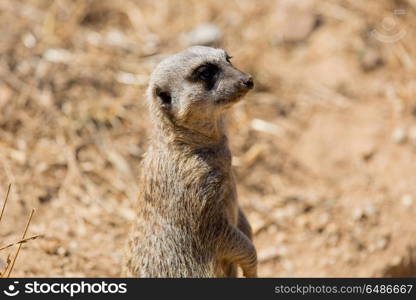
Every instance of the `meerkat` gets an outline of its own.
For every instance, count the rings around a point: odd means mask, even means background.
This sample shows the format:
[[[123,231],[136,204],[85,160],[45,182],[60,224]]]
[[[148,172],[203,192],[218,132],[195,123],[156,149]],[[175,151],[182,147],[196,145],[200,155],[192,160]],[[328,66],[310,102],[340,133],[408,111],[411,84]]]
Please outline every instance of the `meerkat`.
[[[224,115],[228,109],[236,103],[254,86],[252,77],[236,69],[230,61],[231,57],[223,50],[202,46],[195,46],[164,59],[151,74],[146,96],[153,125],[153,129],[148,150],[143,157],[139,182],[139,201],[137,205],[137,218],[134,224],[128,247],[124,274],[128,276],[141,277],[237,277],[237,267],[241,266],[244,277],[257,277],[257,255],[252,240],[252,230],[237,201],[236,187],[231,168],[231,155],[224,126]]]

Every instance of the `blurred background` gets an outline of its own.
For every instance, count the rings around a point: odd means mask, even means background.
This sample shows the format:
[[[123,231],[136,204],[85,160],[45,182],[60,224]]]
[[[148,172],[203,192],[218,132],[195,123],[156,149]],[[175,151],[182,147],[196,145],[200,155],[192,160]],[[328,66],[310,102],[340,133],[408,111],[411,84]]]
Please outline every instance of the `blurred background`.
[[[0,203],[3,203],[8,184],[12,183],[11,193],[0,228],[0,246],[19,239],[31,209],[37,208],[27,235],[43,234],[42,238],[24,244],[15,266],[12,276],[118,276],[127,233],[134,216],[139,162],[146,148],[150,123],[143,96],[151,71],[162,58],[192,45],[199,44],[225,48],[233,57],[233,65],[255,76],[255,89],[229,113],[229,132],[240,202],[253,226],[259,259],[259,275],[272,277],[321,276],[416,276],[416,69],[415,0],[320,0],[234,1],[161,0],[121,1],[99,0],[0,0]],[[12,247],[0,252],[2,262],[16,250]]]

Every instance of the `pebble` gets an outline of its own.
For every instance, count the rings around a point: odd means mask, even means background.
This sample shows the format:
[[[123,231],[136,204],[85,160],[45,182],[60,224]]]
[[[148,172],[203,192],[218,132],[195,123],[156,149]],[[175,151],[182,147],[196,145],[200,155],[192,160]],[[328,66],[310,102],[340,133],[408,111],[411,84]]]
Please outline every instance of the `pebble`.
[[[386,249],[389,243],[389,238],[385,237],[382,238],[378,240],[377,241],[375,245],[376,247],[376,249],[380,249],[381,250]]]
[[[59,256],[64,256],[68,255],[68,251],[63,247],[59,247],[56,252]]]
[[[286,256],[288,252],[287,248],[283,246],[274,246],[276,245],[269,247],[259,252],[258,257],[259,262],[263,262],[261,263],[267,262],[272,260],[277,259],[283,256]]]
[[[362,219],[365,215],[363,209],[359,208],[358,208],[354,209],[354,210],[352,214],[354,220],[358,220]]]
[[[279,126],[275,124],[259,119],[253,119],[250,123],[250,127],[255,130],[271,134],[278,136],[282,134],[283,133],[283,129]]]
[[[22,40],[23,44],[28,48],[32,48],[36,45],[37,41],[33,34],[29,33],[25,33],[27,34],[23,35]]]
[[[368,204],[365,208],[364,210],[366,215],[370,217],[371,217],[377,214],[378,213],[378,209],[372,204]]]
[[[414,200],[413,196],[409,194],[405,194],[401,199],[402,204],[407,207],[413,206],[412,205],[414,201]]]
[[[47,49],[43,56],[45,58],[44,59],[50,62],[59,63],[64,63],[69,61],[73,58],[72,54],[68,51],[64,49]]]
[[[368,246],[368,250],[370,253],[374,253],[376,251],[382,250],[386,249],[390,241],[390,237],[388,236],[386,236],[379,239],[372,244]]]
[[[127,38],[124,34],[123,32],[116,30],[110,30],[106,35],[106,39],[107,43],[111,45],[120,47],[124,48],[126,47],[128,43],[128,39]]]
[[[279,221],[284,222],[284,221],[294,217],[299,214],[299,209],[298,207],[290,206],[288,207],[282,208],[273,213],[273,217],[274,217],[276,221],[281,222]]]
[[[391,265],[394,266],[398,266],[402,264],[403,260],[403,258],[399,256],[395,256],[391,261]]]
[[[372,204],[368,204],[364,207],[360,207],[353,210],[352,215],[353,220],[357,221],[362,220],[368,219],[373,217],[378,214],[379,210]]]
[[[11,150],[10,153],[10,157],[15,161],[21,165],[24,165],[26,163],[27,159],[26,152],[17,150]]]
[[[123,72],[121,71],[116,74],[116,78],[115,78],[118,82],[126,85],[130,85],[145,86],[148,82],[148,76],[141,74],[135,74],[127,72]]]
[[[85,33],[85,35],[87,42],[95,46],[99,46],[102,41],[102,37],[100,33],[93,31]]]
[[[400,144],[404,143],[405,142],[407,137],[406,132],[403,128],[397,128],[393,131],[392,138],[392,139],[395,143]]]
[[[368,72],[376,69],[382,65],[383,64],[383,60],[380,54],[380,52],[375,49],[369,48],[365,50],[362,56],[360,61],[362,69],[366,72]]]
[[[185,39],[186,39],[188,44],[191,45],[215,46],[220,44],[222,40],[223,34],[222,30],[216,25],[211,23],[206,23],[200,25],[195,28],[190,32],[185,35]]]

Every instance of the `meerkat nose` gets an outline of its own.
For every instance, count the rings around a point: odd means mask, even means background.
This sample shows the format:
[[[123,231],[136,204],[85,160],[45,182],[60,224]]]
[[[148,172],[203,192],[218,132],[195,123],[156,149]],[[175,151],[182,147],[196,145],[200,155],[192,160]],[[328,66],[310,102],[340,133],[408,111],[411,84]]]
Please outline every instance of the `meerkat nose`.
[[[250,76],[248,76],[247,79],[244,79],[243,83],[248,89],[252,89],[254,86],[253,78]]]

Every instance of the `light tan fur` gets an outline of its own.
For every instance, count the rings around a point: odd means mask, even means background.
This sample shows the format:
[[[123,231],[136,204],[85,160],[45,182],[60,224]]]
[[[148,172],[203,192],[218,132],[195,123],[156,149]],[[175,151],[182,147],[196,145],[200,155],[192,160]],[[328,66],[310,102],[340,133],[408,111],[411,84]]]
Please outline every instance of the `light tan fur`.
[[[196,46],[169,57],[161,62],[152,73],[147,93],[147,98],[153,123],[153,131],[151,135],[149,147],[142,161],[139,183],[140,191],[137,206],[137,218],[134,225],[128,247],[125,275],[139,277],[235,277],[237,273],[237,266],[241,266],[245,277],[257,277],[257,262],[256,251],[252,241],[251,227],[237,202],[236,189],[231,167],[231,154],[229,149],[223,121],[226,110],[241,99],[253,85],[251,77],[233,67],[225,50]],[[210,78],[218,67],[218,71],[211,81],[203,78]]]

